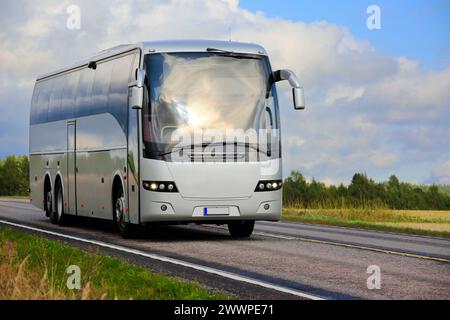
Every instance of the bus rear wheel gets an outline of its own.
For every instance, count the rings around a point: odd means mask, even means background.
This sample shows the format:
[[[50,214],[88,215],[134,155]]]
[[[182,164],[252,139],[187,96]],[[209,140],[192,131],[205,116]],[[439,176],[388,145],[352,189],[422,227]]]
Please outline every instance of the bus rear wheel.
[[[64,211],[64,200],[62,187],[60,182],[59,180],[56,184],[55,191],[55,206],[54,210],[51,210],[50,215],[50,219],[52,223],[61,225],[61,226],[66,224],[66,215]]]
[[[228,223],[228,228],[230,235],[234,238],[246,238],[250,237],[253,231],[254,227],[255,221],[251,220],[245,220],[241,221],[235,221]]]
[[[46,217],[51,217],[52,209],[52,192],[53,191],[49,190],[45,192],[45,211]]]

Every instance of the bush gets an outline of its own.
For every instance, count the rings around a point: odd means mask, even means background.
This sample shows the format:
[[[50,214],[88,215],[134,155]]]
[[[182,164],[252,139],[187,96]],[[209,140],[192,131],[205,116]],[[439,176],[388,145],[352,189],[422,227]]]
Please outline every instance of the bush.
[[[0,196],[27,196],[29,193],[29,162],[27,156],[17,156],[11,155],[6,158],[6,160],[0,160]]]

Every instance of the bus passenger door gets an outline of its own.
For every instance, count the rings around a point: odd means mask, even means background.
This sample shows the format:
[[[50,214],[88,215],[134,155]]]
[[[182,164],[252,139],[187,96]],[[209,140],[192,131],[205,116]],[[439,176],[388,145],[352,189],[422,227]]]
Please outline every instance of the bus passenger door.
[[[76,125],[76,121],[69,121],[67,125],[67,194],[67,202],[68,208],[66,209],[68,213],[76,215],[77,214],[76,187]]]

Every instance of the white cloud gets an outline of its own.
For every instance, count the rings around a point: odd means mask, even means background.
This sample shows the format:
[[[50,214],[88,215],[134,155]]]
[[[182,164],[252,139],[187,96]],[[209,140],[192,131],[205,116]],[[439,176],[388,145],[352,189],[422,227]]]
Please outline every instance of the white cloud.
[[[288,136],[285,140],[284,138],[285,142],[286,143],[290,146],[300,147],[304,145],[306,141],[302,138],[297,136],[290,135],[292,136]]]
[[[338,85],[332,87],[328,92],[325,99],[324,104],[326,106],[330,106],[334,105],[338,102],[344,103],[348,103],[362,97],[365,91],[364,87],[359,87],[355,88],[348,86],[344,86]]]
[[[450,68],[439,72],[424,71],[419,68],[416,62],[408,60],[404,58],[397,58],[398,72],[391,77],[382,79],[369,88],[369,92],[367,98],[380,104],[386,112],[386,120],[401,121],[408,121],[424,117],[433,118],[437,118],[441,116],[444,108],[449,109],[450,93]]]
[[[351,127],[363,130],[370,130],[374,128],[374,124],[367,120],[364,116],[360,115],[357,115],[350,118],[350,125]]]
[[[382,149],[372,151],[369,155],[370,156],[370,160],[376,167],[383,168],[390,167],[395,164],[398,160],[399,157],[395,154],[391,152],[387,151],[383,148],[380,148]]]

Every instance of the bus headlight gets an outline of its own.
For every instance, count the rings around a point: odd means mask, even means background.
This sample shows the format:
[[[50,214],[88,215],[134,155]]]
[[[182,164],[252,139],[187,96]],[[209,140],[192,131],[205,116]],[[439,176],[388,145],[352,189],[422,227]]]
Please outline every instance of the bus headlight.
[[[161,192],[178,192],[177,188],[174,182],[170,181],[144,181],[143,184],[143,188],[150,191]]]
[[[255,189],[255,192],[269,191],[273,191],[281,189],[282,185],[282,181],[280,180],[266,180],[262,181],[259,181]]]

